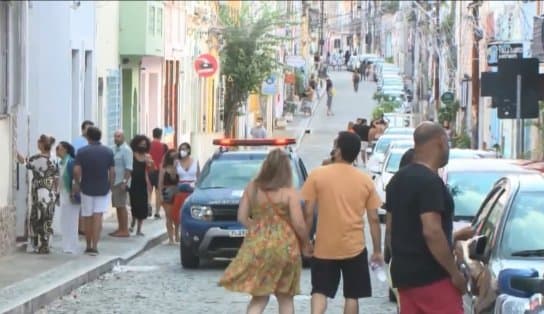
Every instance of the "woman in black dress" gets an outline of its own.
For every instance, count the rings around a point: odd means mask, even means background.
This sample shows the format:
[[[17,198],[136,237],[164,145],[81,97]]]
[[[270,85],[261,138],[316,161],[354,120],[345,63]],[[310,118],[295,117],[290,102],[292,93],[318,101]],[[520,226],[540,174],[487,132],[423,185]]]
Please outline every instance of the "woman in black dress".
[[[148,217],[148,193],[149,181],[147,168],[153,163],[152,159],[149,155],[150,141],[145,135],[136,135],[131,142],[131,147],[133,151],[133,168],[131,176],[131,182],[129,192],[132,219],[131,230],[132,231],[137,220],[137,236],[143,236],[141,229],[143,221]]]

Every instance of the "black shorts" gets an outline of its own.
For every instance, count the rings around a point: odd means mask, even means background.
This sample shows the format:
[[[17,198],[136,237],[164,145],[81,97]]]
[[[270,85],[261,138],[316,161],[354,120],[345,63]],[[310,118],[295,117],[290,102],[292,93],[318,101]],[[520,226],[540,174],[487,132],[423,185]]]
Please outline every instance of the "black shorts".
[[[323,294],[329,298],[334,298],[338,288],[340,280],[340,276],[342,273],[344,298],[355,299],[371,297],[371,287],[368,260],[368,254],[366,248],[359,255],[343,260],[332,260],[313,258],[311,264],[311,272],[312,294],[317,293]]]
[[[149,173],[149,178],[150,182],[153,187],[158,188],[158,182],[159,172],[157,171],[152,171],[150,172]]]

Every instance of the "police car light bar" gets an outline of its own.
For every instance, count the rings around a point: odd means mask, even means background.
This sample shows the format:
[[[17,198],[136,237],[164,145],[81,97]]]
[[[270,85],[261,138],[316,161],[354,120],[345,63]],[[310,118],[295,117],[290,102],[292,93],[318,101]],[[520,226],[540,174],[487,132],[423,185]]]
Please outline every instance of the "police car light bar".
[[[296,144],[296,140],[293,138],[286,138],[264,139],[237,139],[226,138],[222,139],[213,139],[213,145],[217,145],[225,147],[230,146],[284,146],[294,144]]]

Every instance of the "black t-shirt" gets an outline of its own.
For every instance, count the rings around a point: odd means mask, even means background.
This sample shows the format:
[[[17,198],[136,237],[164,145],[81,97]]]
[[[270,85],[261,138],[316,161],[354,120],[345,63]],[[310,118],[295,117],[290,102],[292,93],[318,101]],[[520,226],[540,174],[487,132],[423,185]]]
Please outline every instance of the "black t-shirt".
[[[353,128],[353,129],[357,135],[361,138],[361,142],[362,141],[368,142],[368,138],[370,127],[371,126],[365,125],[355,124]]]
[[[387,210],[392,215],[391,236],[391,249],[392,253],[391,274],[394,287],[403,288],[423,286],[441,279],[449,277],[448,273],[433,257],[424,239],[420,215],[427,212],[437,212],[441,214],[442,220],[442,226],[451,248],[452,246],[452,237],[454,204],[451,196],[442,179],[435,173],[428,168],[420,164],[414,163],[401,168],[393,177],[386,188]]]

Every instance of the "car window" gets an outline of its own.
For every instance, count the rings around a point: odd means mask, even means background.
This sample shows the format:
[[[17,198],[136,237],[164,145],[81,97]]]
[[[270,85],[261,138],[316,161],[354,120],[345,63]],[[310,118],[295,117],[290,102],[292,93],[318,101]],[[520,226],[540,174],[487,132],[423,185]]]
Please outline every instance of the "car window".
[[[487,218],[483,223],[482,227],[479,234],[486,236],[488,240],[488,244],[486,247],[486,251],[490,250],[495,246],[497,229],[498,229],[500,221],[507,204],[509,195],[508,193],[503,193],[498,199],[492,207]]]
[[[264,159],[224,160],[218,159],[213,161],[208,165],[208,169],[202,172],[202,176],[197,184],[198,188],[204,189],[217,188],[229,188],[235,190],[239,190],[244,189],[251,180],[256,177],[260,169]],[[293,186],[300,187],[300,179],[295,167],[296,163],[292,163]]]
[[[381,138],[376,145],[375,151],[378,153],[384,153],[387,149],[390,143],[393,139],[391,138]]]
[[[457,171],[448,173],[447,182],[454,200],[456,216],[474,216],[487,195],[495,183],[497,181],[508,174],[508,173],[497,171],[498,172],[484,171]]]
[[[400,163],[402,156],[402,154],[394,153],[395,154],[390,154],[385,169],[386,172],[393,173],[397,172],[399,168]]]
[[[472,225],[477,234],[479,235],[484,222],[488,215],[491,209],[494,205],[498,198],[506,191],[500,186],[491,191],[487,198],[482,205],[478,213],[474,218],[472,222]]]
[[[540,192],[522,192],[515,196],[509,215],[507,219],[501,243],[502,253],[509,256],[514,252],[529,250],[539,250],[544,249],[544,193]]]

